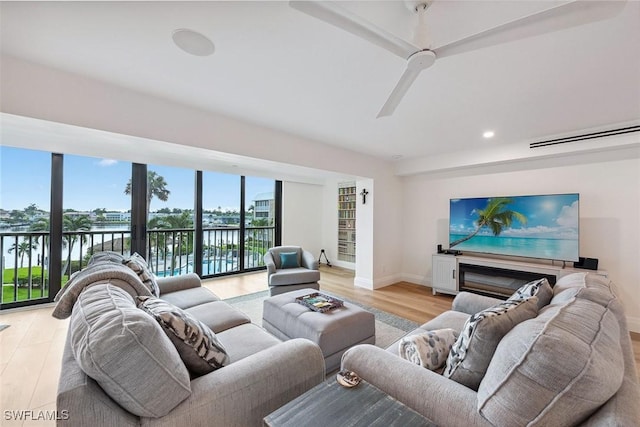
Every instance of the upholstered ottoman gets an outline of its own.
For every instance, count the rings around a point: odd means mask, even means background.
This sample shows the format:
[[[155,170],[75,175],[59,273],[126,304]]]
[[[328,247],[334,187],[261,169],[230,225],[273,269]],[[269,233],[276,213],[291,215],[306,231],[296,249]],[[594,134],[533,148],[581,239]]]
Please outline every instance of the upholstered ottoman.
[[[357,344],[375,344],[375,319],[373,314],[355,305],[345,302],[343,307],[337,308],[324,313],[316,312],[309,309],[296,301],[297,297],[303,296],[317,291],[309,288],[285,293],[268,298],[264,302],[262,323],[264,328],[275,336],[283,340],[298,338],[306,338],[319,345],[321,349],[325,360],[326,372],[331,372],[339,367],[342,354],[349,348]]]

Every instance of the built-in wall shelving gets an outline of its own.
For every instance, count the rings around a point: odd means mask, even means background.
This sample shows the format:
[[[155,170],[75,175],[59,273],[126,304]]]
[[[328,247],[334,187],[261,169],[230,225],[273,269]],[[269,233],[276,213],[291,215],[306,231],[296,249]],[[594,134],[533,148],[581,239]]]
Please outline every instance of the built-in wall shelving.
[[[338,189],[338,260],[355,263],[356,257],[356,186],[352,183],[340,185]]]

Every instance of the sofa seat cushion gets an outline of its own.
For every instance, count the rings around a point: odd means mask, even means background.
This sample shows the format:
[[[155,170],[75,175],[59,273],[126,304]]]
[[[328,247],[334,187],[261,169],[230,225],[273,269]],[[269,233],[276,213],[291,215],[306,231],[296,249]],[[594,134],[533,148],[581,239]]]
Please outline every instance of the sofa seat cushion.
[[[271,347],[282,342],[282,341],[270,334],[262,328],[252,323],[248,323],[220,332],[217,336],[226,349],[232,363]]]
[[[158,323],[149,315],[136,307],[133,297],[119,287],[109,284],[102,284],[86,288],[79,296],[72,313],[69,330],[71,347],[74,357],[83,371],[97,382],[106,393],[121,406],[135,415],[149,417],[163,417],[191,394],[189,373],[180,358],[177,351]]]
[[[274,286],[309,283],[320,281],[320,272],[317,270],[311,270],[301,267],[297,268],[290,268],[278,270],[277,273],[273,274],[269,277],[269,285]]]
[[[161,294],[161,298],[166,301],[182,309],[187,309],[198,305],[220,300],[219,298],[207,288],[202,286],[200,287],[191,288],[169,293]]]
[[[218,333],[231,328],[238,326],[242,324],[251,323],[251,319],[244,313],[223,301],[213,301],[186,309],[186,311],[192,315],[201,322],[210,328],[213,332]]]
[[[201,376],[220,368],[228,364],[229,358],[225,349],[219,341],[213,331],[189,313],[167,302],[155,297],[137,297],[138,307],[148,313],[157,320],[178,351],[182,360],[193,377]]]
[[[500,340],[516,325],[537,315],[537,304],[538,300],[535,296],[525,300],[511,301],[505,301],[470,316],[462,329],[458,338],[450,352],[443,375],[476,391],[485,374]]]
[[[624,361],[620,343],[619,324],[612,310],[597,303],[584,299],[574,298],[567,302],[545,307],[536,318],[521,323],[506,335],[498,346],[485,376],[478,390],[478,409],[485,418],[496,425],[575,425],[580,423],[616,393],[622,382]]]

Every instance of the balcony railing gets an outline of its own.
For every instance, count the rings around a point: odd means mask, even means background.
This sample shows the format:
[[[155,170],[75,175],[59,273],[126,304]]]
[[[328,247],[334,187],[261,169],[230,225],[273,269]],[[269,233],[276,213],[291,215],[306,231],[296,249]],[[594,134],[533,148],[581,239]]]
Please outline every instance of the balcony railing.
[[[158,277],[174,276],[195,271],[193,266],[195,261],[193,250],[194,229],[172,229],[170,230],[152,230],[147,232],[148,241],[147,245],[149,252],[147,259],[151,269]],[[207,277],[240,271],[240,227],[235,227],[203,228],[202,276]],[[250,270],[264,266],[263,257],[265,252],[274,245],[274,227],[246,227],[244,243],[244,270]]]
[[[0,233],[0,271],[2,271],[2,304],[23,301],[48,300],[50,286],[48,265],[49,255],[49,232],[16,232]],[[274,227],[245,227],[244,249],[240,252],[240,227],[217,227],[203,229],[202,273],[202,277],[207,277],[238,272],[255,269],[264,266],[263,255],[270,247],[274,246],[275,236]],[[147,253],[145,257],[152,271],[159,277],[180,275],[195,271],[194,239],[195,229],[155,229],[147,232]],[[98,230],[90,231],[63,232],[61,287],[65,285],[71,274],[84,268],[92,255],[97,252],[112,251],[126,255],[130,254],[130,230]],[[245,254],[241,264],[240,260],[241,253]]]
[[[49,292],[48,273],[45,267],[47,241],[49,232],[30,232],[28,233],[2,233],[0,239],[0,264],[2,275],[2,303],[24,300],[32,300],[48,298]],[[9,264],[14,266],[10,268],[5,267]]]

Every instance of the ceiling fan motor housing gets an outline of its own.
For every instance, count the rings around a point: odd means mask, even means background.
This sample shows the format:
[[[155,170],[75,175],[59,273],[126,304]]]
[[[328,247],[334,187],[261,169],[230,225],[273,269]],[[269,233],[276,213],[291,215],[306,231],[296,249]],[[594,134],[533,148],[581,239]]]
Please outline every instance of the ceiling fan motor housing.
[[[412,12],[416,12],[420,9],[425,10],[433,3],[433,0],[405,0],[405,6]]]
[[[413,53],[407,60],[407,68],[413,70],[423,70],[428,68],[433,65],[436,59],[436,54],[430,50],[426,49]]]

